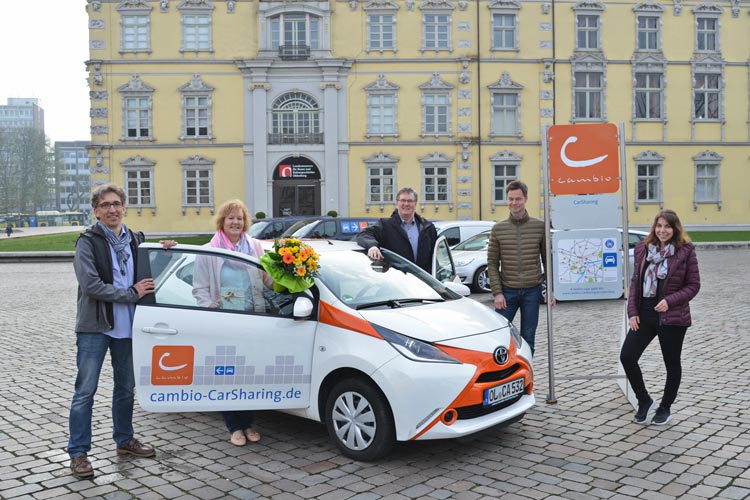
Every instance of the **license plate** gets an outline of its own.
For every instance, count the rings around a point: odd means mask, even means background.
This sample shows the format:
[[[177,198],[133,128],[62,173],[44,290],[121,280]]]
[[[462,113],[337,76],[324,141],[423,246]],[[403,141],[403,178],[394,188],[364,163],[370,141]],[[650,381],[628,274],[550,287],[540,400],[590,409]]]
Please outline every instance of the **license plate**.
[[[497,404],[512,398],[524,392],[524,378],[519,378],[494,387],[489,388],[484,391],[484,395],[483,406],[489,406]]]

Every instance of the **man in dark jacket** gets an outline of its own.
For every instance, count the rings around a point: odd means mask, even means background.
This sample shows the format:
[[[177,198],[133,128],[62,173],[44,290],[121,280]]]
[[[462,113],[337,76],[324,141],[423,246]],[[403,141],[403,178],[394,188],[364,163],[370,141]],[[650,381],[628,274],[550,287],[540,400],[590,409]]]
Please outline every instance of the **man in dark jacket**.
[[[437,232],[435,226],[424,218],[416,214],[417,193],[411,188],[406,187],[398,191],[396,198],[396,209],[390,218],[381,218],[378,223],[367,228],[357,235],[356,241],[362,247],[366,249],[369,257],[373,259],[382,260],[381,247],[394,252],[413,262],[430,274],[432,270],[432,259],[437,237]]]
[[[155,450],[135,439],[132,423],[135,383],[132,353],[132,320],[135,304],[141,297],[154,292],[154,281],[148,278],[135,283],[137,248],[144,239],[143,233],[130,231],[123,222],[125,207],[125,192],[115,185],[110,184],[98,187],[92,194],[91,203],[98,222],[81,234],[76,243],[74,268],[78,283],[77,312],[76,320],[77,374],[69,418],[70,436],[67,451],[71,459],[70,468],[75,477],[91,477],[95,472],[86,454],[91,450],[92,431],[92,408],[102,366],[106,353],[110,352],[114,382],[112,401],[113,435],[117,453],[146,457],[155,456]],[[163,241],[163,247],[168,248],[174,245],[175,241]]]

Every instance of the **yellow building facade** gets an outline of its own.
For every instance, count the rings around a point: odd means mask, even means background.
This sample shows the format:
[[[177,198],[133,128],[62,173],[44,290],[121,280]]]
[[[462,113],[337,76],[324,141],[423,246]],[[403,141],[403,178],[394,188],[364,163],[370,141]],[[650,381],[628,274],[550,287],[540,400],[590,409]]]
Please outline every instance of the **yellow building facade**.
[[[517,177],[529,184],[529,212],[542,215],[542,127],[575,123],[624,123],[629,221],[633,225],[648,225],[659,207],[675,209],[689,228],[750,228],[750,11],[739,2],[644,2],[449,0],[214,1],[206,0],[89,0],[91,145],[92,185],[114,182],[127,188],[128,223],[148,232],[209,232],[214,209],[228,198],[243,198],[252,213],[263,212],[269,216],[319,214],[389,216],[397,189],[409,185],[419,193],[419,211],[431,219],[499,219],[507,217],[503,187]]]

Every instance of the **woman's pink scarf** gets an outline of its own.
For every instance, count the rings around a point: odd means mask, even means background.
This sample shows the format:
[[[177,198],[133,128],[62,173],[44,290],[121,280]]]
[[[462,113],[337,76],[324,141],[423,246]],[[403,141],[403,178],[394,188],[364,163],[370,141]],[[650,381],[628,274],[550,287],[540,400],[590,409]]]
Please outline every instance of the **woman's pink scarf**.
[[[223,230],[218,230],[214,235],[210,241],[209,246],[216,248],[220,248],[240,252],[249,255],[255,255],[253,249],[244,233],[241,236],[241,238],[237,245],[232,244],[232,243],[224,232]]]

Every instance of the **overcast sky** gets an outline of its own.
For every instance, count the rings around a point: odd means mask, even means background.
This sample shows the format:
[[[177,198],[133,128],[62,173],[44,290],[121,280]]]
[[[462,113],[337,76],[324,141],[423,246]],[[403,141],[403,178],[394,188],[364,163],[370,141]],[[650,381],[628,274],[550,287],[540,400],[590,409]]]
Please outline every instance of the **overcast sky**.
[[[0,20],[0,104],[6,104],[8,97],[37,97],[45,113],[45,132],[51,141],[90,140],[89,98],[84,61],[88,59],[88,32],[85,0],[1,0],[3,5]]]

